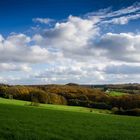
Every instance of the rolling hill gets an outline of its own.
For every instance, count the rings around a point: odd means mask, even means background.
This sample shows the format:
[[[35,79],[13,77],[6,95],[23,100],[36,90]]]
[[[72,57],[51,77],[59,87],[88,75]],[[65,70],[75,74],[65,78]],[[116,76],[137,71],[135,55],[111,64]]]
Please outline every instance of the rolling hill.
[[[109,112],[98,110],[93,109],[92,113],[88,108],[79,107],[75,107],[60,105],[55,105],[41,104],[38,107],[34,106],[30,106],[30,102],[16,100],[12,100],[0,98],[0,140],[86,140],[84,139],[91,140],[133,140],[140,140],[139,128],[140,130],[140,118],[138,117],[122,116],[109,114]]]

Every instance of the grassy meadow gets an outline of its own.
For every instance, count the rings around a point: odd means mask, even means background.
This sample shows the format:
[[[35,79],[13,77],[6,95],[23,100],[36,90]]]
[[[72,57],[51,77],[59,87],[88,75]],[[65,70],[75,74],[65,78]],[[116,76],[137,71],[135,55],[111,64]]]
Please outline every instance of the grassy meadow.
[[[117,91],[109,91],[108,95],[113,96],[118,96],[127,95],[129,94]]]
[[[80,107],[76,107],[57,105],[44,105],[42,104],[38,107],[33,106],[29,106],[29,102],[15,100],[11,100],[0,98],[0,140],[86,140],[133,140],[140,140],[140,117],[121,116],[117,115],[113,115],[106,111],[94,109],[90,113],[90,110],[86,108]]]

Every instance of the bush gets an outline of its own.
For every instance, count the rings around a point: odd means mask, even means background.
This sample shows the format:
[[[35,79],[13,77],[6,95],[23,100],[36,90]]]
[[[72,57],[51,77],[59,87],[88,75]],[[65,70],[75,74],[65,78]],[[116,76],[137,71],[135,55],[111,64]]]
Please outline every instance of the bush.
[[[111,110],[114,114],[119,111],[119,108],[115,107],[114,106]]]
[[[116,114],[123,115],[136,116],[140,116],[140,109],[138,108],[134,108],[136,109],[126,110],[120,110],[113,112]]]
[[[34,89],[36,90],[32,90],[30,93],[31,102],[33,100],[38,100],[38,102],[43,103],[49,103],[49,95],[45,92],[44,91],[39,89]]]
[[[91,102],[89,101],[83,101],[76,99],[71,99],[69,100],[68,101],[68,105],[75,106],[81,106],[86,107],[90,107]]]
[[[49,103],[52,104],[57,104],[66,105],[67,103],[67,101],[63,96],[52,93],[49,93],[51,94],[47,94],[49,95],[49,100],[50,98]]]
[[[39,106],[39,102],[37,98],[32,98],[31,103],[30,105],[33,106]]]
[[[121,108],[121,107],[126,110],[128,110],[136,108],[140,108],[140,95],[136,94],[134,95],[125,95],[117,97],[110,97],[108,103],[109,101],[109,103],[111,106]]]
[[[103,102],[93,102],[92,104],[91,102],[91,106],[92,108],[103,109],[109,109],[109,110],[113,107]]]

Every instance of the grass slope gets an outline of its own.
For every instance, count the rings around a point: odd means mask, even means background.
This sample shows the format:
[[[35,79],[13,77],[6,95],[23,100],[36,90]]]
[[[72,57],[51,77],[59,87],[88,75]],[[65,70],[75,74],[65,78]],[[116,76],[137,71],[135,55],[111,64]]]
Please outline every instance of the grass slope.
[[[62,106],[56,105],[41,105],[41,107],[32,107],[28,106],[28,102],[12,100],[8,100],[0,98],[0,140],[86,140],[133,140],[140,140],[140,134],[139,132],[140,128],[140,118],[138,117],[119,116],[115,115],[99,113],[98,110],[94,110],[91,114],[87,108],[75,107]]]
[[[113,96],[118,96],[127,95],[129,94],[121,92],[115,91],[110,91],[108,94],[108,95]]]

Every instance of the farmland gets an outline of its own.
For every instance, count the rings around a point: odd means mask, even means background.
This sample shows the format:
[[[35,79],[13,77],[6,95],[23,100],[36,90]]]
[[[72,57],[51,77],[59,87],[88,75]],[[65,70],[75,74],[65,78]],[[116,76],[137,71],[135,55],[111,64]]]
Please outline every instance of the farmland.
[[[129,94],[121,92],[115,91],[109,91],[108,95],[113,96],[118,96],[127,95]]]
[[[0,98],[0,140],[20,140],[24,139],[29,140],[75,140],[79,139],[82,140],[88,139],[89,140],[128,140],[140,140],[139,128],[140,130],[140,118],[138,117],[122,116],[110,114],[110,112],[94,109],[91,113],[88,108],[80,107],[75,107],[60,105],[56,105],[40,104],[40,106],[30,106],[30,102],[6,99]]]

